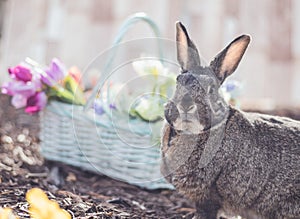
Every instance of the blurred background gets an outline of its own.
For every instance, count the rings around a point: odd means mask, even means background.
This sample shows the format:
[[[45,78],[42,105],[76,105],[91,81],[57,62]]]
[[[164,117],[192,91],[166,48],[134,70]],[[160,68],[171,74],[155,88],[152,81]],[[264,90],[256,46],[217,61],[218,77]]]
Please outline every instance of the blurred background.
[[[197,45],[204,58],[209,61],[221,49],[239,34],[246,33],[252,35],[252,41],[245,56],[233,77],[243,83],[243,91],[242,95],[245,104],[257,104],[261,107],[269,108],[275,105],[294,106],[300,104],[300,1],[296,0],[178,0],[154,0],[150,1],[130,0],[114,0],[110,1],[100,0],[25,0],[0,0],[0,83],[7,79],[7,67],[15,65],[28,56],[42,63],[49,63],[52,57],[59,57],[68,67],[75,64],[82,70],[96,55],[109,48],[122,22],[130,15],[137,12],[145,12],[158,24],[163,37],[171,40],[175,40],[175,21],[180,20],[187,26],[191,37]],[[139,25],[128,33],[127,39],[138,39],[150,35],[143,25]]]

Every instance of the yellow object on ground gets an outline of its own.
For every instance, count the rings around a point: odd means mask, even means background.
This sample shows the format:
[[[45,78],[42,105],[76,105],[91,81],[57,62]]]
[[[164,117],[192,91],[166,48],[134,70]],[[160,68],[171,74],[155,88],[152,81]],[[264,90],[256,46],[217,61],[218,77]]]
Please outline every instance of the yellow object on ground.
[[[60,208],[57,202],[48,199],[47,195],[40,189],[36,188],[32,188],[34,189],[29,190],[26,195],[26,199],[30,205],[29,209],[30,215],[32,219],[71,219],[71,215],[66,211]]]

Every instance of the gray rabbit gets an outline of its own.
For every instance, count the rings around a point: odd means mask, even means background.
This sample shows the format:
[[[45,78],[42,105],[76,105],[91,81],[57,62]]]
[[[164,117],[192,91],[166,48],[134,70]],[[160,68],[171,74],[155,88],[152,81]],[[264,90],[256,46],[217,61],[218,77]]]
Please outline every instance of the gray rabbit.
[[[182,70],[181,74],[178,75],[176,89],[172,98],[165,106],[165,122],[162,132],[162,155],[161,170],[166,179],[175,186],[178,191],[196,203],[196,213],[195,218],[204,219],[216,219],[222,214],[229,216],[240,216],[250,219],[300,219],[300,122],[286,118],[252,113],[243,112],[228,105],[219,93],[218,89],[225,79],[235,71],[250,41],[250,36],[242,35],[234,40],[216,56],[214,60],[206,67],[201,66],[199,55],[184,26],[179,21],[176,25],[177,58]]]

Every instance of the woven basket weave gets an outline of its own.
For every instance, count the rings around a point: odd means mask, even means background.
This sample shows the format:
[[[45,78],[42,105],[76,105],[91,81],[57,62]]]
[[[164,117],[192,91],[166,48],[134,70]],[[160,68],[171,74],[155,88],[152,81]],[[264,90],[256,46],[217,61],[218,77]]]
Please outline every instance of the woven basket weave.
[[[159,145],[154,145],[151,135],[151,129],[161,127],[161,122],[156,123],[154,127],[149,127],[148,123],[135,119],[128,120],[128,117],[121,116],[117,118],[118,122],[116,125],[110,115],[106,114],[99,116],[95,115],[92,110],[88,110],[99,87],[103,86],[103,81],[100,81],[95,87],[87,104],[85,107],[68,104],[56,101],[51,101],[43,112],[40,113],[40,128],[41,150],[42,155],[47,159],[62,162],[88,170],[99,173],[136,185],[149,189],[166,188],[174,188],[170,184],[166,182],[160,173],[160,154]],[[152,20],[144,14],[137,14],[130,17],[126,20],[121,28],[119,33],[114,42],[114,45],[118,45],[129,27],[139,21],[143,21],[150,25],[157,37],[159,36],[158,28]],[[111,59],[113,59],[114,53],[104,68],[104,73],[108,69]]]

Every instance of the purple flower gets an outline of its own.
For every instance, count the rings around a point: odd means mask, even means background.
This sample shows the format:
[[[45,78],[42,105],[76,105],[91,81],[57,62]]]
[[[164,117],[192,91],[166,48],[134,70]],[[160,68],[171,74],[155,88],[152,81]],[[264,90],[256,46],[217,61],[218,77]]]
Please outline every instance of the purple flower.
[[[47,94],[46,96],[45,92],[37,92],[32,96],[27,99],[27,105],[25,109],[25,112],[31,114],[41,111],[46,106],[47,102]]]
[[[96,100],[94,103],[94,109],[96,113],[96,114],[101,115],[105,113],[104,109],[102,105],[101,101]]]
[[[26,106],[28,98],[32,96],[39,90],[41,90],[41,83],[39,80],[29,81],[28,82],[13,80],[15,81],[7,82],[3,83],[2,88],[2,93],[8,95],[13,96],[11,102],[14,107],[18,109]]]
[[[96,100],[94,103],[94,109],[96,113],[96,114],[101,115],[105,113],[105,110],[103,106],[103,102],[99,100]],[[118,109],[117,108],[115,104],[111,103],[109,105],[109,109],[114,110]]]
[[[41,83],[37,80],[24,83],[26,82],[22,81],[15,81],[7,82],[3,83],[2,88],[2,93],[12,96],[17,95],[21,95],[28,98],[29,97],[33,95],[37,90],[41,89]]]
[[[241,85],[238,81],[232,80],[228,81],[224,84],[224,85],[227,92],[232,92],[241,88]]]
[[[20,81],[27,82],[32,80],[32,74],[30,70],[30,69],[27,68],[23,66],[19,65],[18,66],[11,68],[8,69],[8,71],[10,75],[12,78]]]
[[[229,92],[233,91],[236,87],[237,86],[233,83],[227,83],[226,86],[226,90]]]
[[[110,110],[111,109],[116,110],[117,108],[115,104],[111,103],[109,105]]]
[[[56,84],[66,76],[66,71],[65,67],[62,62],[60,62],[57,58],[53,58],[51,63],[48,69],[46,69],[46,75],[42,75],[42,81],[49,86],[53,86]]]

